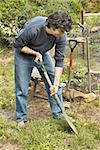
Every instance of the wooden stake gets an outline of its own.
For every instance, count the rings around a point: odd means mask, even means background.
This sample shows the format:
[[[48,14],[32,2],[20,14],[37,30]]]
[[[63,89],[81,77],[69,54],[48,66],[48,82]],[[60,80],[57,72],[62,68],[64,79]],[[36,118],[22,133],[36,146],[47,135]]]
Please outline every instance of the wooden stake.
[[[81,22],[84,27],[84,13],[85,13],[83,9],[81,12],[81,20],[82,18]],[[83,60],[85,55],[84,48],[84,43],[82,43],[82,47],[83,57]],[[82,31],[82,38],[83,36],[84,32],[83,34],[84,30],[83,28]]]
[[[88,75],[88,89],[90,93],[91,91],[91,79],[90,66],[90,55],[89,42],[89,37],[86,37],[86,43],[87,57],[87,61]]]

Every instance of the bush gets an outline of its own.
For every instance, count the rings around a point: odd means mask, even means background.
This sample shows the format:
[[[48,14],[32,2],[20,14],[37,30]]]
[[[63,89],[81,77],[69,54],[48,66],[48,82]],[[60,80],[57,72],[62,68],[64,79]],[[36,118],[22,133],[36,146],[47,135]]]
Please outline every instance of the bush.
[[[82,2],[83,8],[84,8],[86,12],[99,12],[100,10],[100,1],[98,0],[81,0]]]
[[[51,13],[55,11],[61,10],[65,11],[69,11],[71,13],[73,20],[79,19],[79,13],[81,9],[81,2],[80,4],[79,0],[68,0],[66,3],[66,0],[31,0],[2,0],[0,4],[0,21],[1,19],[0,26],[1,26],[0,30],[3,40],[7,40],[11,43],[14,36],[16,35],[20,28],[22,28],[24,23],[32,17],[38,15],[48,16]]]
[[[33,16],[31,9],[32,11],[31,7],[32,6],[27,3],[26,4],[26,0],[6,0],[2,2],[1,1],[0,7],[0,11],[1,17],[0,15],[1,23],[0,21],[1,26],[0,24],[1,28],[0,29],[2,34],[3,40],[9,40],[7,41],[11,42],[14,35],[16,35],[19,29],[20,28],[21,28],[26,21],[27,19],[31,18],[32,14]]]

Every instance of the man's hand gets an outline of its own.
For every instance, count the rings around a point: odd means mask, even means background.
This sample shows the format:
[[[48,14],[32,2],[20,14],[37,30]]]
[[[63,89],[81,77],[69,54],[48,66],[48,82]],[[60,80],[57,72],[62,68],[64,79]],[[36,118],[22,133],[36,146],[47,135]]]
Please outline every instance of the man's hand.
[[[42,61],[42,56],[39,52],[35,52],[37,53],[34,55],[36,55],[35,62],[38,63],[40,61]]]
[[[52,85],[54,86],[50,87],[51,96],[52,96],[56,94],[57,94],[58,90],[58,86]]]

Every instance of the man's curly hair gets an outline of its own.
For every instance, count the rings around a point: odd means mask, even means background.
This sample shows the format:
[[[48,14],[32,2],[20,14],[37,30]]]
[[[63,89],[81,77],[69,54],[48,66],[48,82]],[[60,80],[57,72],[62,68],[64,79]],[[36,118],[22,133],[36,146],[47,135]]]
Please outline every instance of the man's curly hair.
[[[65,31],[68,32],[71,30],[72,22],[71,16],[68,14],[68,11],[67,13],[59,11],[60,12],[56,12],[52,14],[49,16],[48,17],[46,21],[46,25],[48,28],[52,28],[51,27],[55,29],[60,29]]]

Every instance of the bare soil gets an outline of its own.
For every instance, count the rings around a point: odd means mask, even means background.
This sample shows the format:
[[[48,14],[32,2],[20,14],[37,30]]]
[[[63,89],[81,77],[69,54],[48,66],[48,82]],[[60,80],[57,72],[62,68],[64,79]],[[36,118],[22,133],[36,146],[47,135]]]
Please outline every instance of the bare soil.
[[[74,101],[70,103],[70,108],[67,108],[66,110],[70,116],[72,114],[76,114],[76,115],[78,119],[82,118],[90,121],[91,122],[97,122],[95,123],[100,124],[100,103],[98,103],[98,100],[95,100],[89,103],[83,102],[85,101],[81,101],[77,100],[79,101]],[[44,119],[49,117],[52,116],[49,103],[48,100],[42,99],[44,98],[33,97],[33,87],[30,87],[29,90],[29,97],[28,114],[28,119],[29,121],[41,118]],[[0,114],[1,112],[2,114],[5,118],[5,119],[10,120],[15,120],[15,109],[7,108],[9,109],[4,109],[0,110]],[[38,85],[37,90],[37,95],[40,94],[38,95],[44,96],[46,97],[47,95],[44,87],[42,86],[44,85]],[[64,101],[65,103],[65,100]]]

